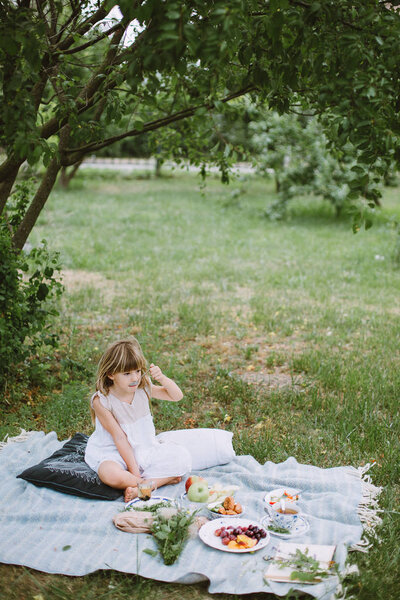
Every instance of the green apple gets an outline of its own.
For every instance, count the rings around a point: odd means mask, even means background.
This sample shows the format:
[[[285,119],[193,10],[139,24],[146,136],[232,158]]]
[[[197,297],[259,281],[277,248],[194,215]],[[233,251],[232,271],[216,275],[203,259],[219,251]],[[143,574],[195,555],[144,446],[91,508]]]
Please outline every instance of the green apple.
[[[189,500],[193,502],[205,502],[208,500],[209,496],[208,484],[206,480],[202,479],[202,480],[194,482],[189,488],[187,494]]]
[[[199,476],[195,475],[190,475],[192,476],[189,476],[185,483],[185,491],[188,492],[189,487],[194,483],[197,481],[203,480],[203,478]]]

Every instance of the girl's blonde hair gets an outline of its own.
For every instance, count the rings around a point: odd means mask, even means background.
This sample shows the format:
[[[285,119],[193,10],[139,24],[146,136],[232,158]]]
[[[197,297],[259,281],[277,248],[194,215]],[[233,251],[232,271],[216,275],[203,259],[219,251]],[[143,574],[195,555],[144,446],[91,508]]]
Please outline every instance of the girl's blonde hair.
[[[106,395],[114,382],[108,376],[120,373],[124,373],[140,369],[143,375],[147,369],[147,363],[139,343],[135,338],[129,338],[112,343],[106,350],[99,361],[97,374],[96,389]],[[149,385],[149,378],[146,376],[142,378],[138,387],[143,388]]]
[[[109,390],[113,383],[109,376],[119,373],[124,373],[139,369],[142,371],[142,377],[138,387],[145,390],[148,396],[147,390],[150,386],[150,378],[146,375],[143,376],[147,369],[147,363],[139,343],[133,336],[132,338],[117,341],[111,344],[105,351],[98,364],[96,386],[96,390],[107,396]],[[94,412],[91,407],[92,420],[94,417]]]

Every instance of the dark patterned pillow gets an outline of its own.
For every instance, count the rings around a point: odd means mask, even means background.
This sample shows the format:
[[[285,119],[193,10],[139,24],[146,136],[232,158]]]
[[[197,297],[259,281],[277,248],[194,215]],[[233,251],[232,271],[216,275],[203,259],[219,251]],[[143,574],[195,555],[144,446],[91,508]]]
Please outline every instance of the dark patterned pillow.
[[[93,499],[114,500],[122,496],[122,491],[110,487],[101,482],[96,472],[91,469],[85,461],[84,457],[88,436],[78,432],[58,450],[49,457],[34,466],[28,468],[21,473],[17,477],[39,486],[47,487],[65,493]]]

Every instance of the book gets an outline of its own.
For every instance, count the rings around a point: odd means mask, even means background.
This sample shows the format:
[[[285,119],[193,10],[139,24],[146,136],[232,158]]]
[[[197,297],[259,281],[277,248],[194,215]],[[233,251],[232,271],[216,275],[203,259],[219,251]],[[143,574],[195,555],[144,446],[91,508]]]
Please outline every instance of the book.
[[[333,558],[336,546],[332,545],[299,544],[288,542],[280,542],[280,543],[270,565],[264,574],[264,578],[278,582],[295,582],[309,584],[319,583],[328,575],[330,575],[329,570],[333,565]]]

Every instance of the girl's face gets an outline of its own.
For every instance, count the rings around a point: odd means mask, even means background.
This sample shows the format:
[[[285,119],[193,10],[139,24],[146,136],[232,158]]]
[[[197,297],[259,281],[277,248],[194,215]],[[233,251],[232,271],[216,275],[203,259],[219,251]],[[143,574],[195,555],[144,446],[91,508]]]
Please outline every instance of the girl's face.
[[[127,393],[135,391],[140,383],[141,379],[141,369],[138,369],[127,372],[113,374],[108,376],[113,382],[113,387],[121,392]]]

